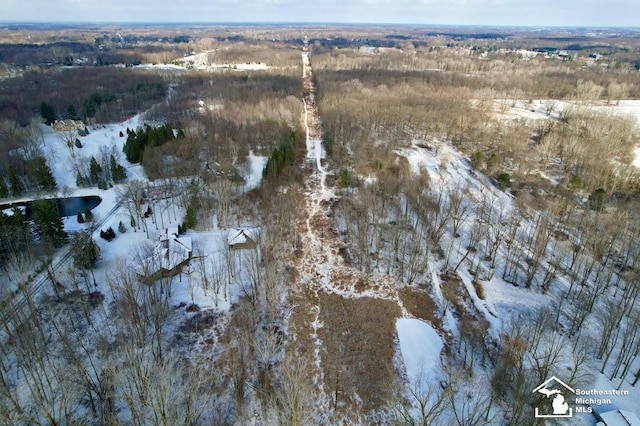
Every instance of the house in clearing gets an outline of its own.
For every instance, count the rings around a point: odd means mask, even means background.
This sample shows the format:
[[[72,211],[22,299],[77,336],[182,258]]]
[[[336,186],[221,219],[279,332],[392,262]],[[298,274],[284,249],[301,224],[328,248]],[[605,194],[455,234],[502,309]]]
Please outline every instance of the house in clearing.
[[[192,256],[192,242],[191,237],[179,236],[178,228],[166,228],[160,235],[151,255],[142,261],[136,269],[138,280],[146,284],[151,284],[161,277],[172,277],[178,274],[184,265],[188,263]]]
[[[227,240],[228,244],[231,249],[255,249],[259,240],[259,228],[231,228],[228,233]]]
[[[66,120],[57,120],[52,124],[52,128],[54,132],[73,131],[84,132],[85,124],[80,120],[73,120],[70,119]]]

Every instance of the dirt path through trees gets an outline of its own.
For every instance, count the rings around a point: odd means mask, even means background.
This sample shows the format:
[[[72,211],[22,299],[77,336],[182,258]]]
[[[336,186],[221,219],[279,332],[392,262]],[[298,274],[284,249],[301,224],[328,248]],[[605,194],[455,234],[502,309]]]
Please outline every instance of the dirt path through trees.
[[[330,208],[338,197],[333,187],[327,186],[327,176],[332,173],[328,168],[322,140],[322,130],[314,95],[315,91],[309,54],[303,50],[304,121],[306,132],[307,164],[309,168],[305,182],[305,213],[299,226],[302,239],[302,248],[295,262],[298,276],[291,294],[292,313],[289,332],[294,336],[288,350],[288,357],[306,357],[310,366],[309,374],[313,379],[315,396],[309,401],[308,414],[314,422],[361,424],[371,420],[373,415],[395,398],[398,383],[394,365],[395,349],[395,322],[398,317],[412,317],[404,307],[395,284],[389,275],[377,274],[367,275],[350,265],[344,256],[344,246],[330,218]]]

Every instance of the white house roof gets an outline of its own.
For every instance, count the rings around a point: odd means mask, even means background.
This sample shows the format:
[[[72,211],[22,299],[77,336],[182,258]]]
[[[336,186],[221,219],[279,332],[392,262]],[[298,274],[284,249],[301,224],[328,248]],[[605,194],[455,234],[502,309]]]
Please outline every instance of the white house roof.
[[[192,251],[192,241],[191,237],[179,237],[172,241],[176,242],[174,243],[181,245],[182,247],[190,252]]]
[[[187,259],[183,254],[170,249],[162,248],[158,250],[154,250],[154,255],[144,260],[136,269],[137,273],[143,276],[149,276],[161,270],[165,270],[170,271],[179,265]]]
[[[172,227],[173,228],[168,228],[164,229],[158,237],[160,241],[164,241],[170,239],[175,239],[179,234],[178,228],[174,228]]]
[[[259,228],[232,228],[228,234],[227,240],[229,246],[233,246],[247,243],[248,242],[257,242],[259,235]]]
[[[167,228],[159,235],[159,241],[154,248],[152,255],[140,263],[136,269],[137,274],[148,277],[162,270],[172,270],[191,257],[192,249],[192,238],[183,236],[178,238],[177,228]]]

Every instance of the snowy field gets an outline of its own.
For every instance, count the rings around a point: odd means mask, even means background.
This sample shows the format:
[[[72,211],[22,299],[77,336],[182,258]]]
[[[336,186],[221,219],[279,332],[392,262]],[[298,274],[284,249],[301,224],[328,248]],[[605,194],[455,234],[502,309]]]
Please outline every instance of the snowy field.
[[[209,62],[209,54],[215,53],[216,50],[211,50],[182,57],[169,64],[143,64],[136,66],[136,68],[147,69],[183,71],[189,69],[205,71],[227,70],[242,71],[261,71],[270,69],[271,67],[262,63],[215,63]]]
[[[507,119],[523,118],[528,119],[541,119],[558,118],[560,112],[566,111],[571,108],[584,107],[600,113],[617,115],[621,116],[634,118],[640,126],[640,100],[627,100],[615,101],[608,105],[603,101],[587,104],[561,100],[536,100],[528,101],[504,99],[494,101],[494,112],[500,117]]]

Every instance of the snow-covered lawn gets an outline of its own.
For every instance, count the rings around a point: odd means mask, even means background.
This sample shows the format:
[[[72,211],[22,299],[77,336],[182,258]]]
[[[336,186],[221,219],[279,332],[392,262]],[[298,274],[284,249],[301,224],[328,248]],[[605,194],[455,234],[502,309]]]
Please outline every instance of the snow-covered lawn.
[[[73,163],[81,163],[86,161],[86,166],[93,155],[98,161],[101,151],[113,153],[119,163],[128,168],[131,167],[122,154],[122,149],[126,139],[126,128],[135,129],[143,125],[143,116],[139,114],[124,122],[106,125],[88,126],[90,133],[86,136],[77,138],[82,143],[82,148],[73,147],[73,154],[64,141],[64,132],[54,132],[51,127],[43,126],[44,138],[44,153],[51,168],[59,188],[77,188],[75,173],[73,167]],[[130,178],[145,178],[139,167],[133,173],[127,172]],[[124,136],[120,138],[120,131]]]
[[[268,157],[255,155],[253,152],[250,152],[247,158],[247,161],[241,171],[245,179],[245,189],[248,190],[254,189],[258,187],[262,179],[262,174],[268,160]]]

